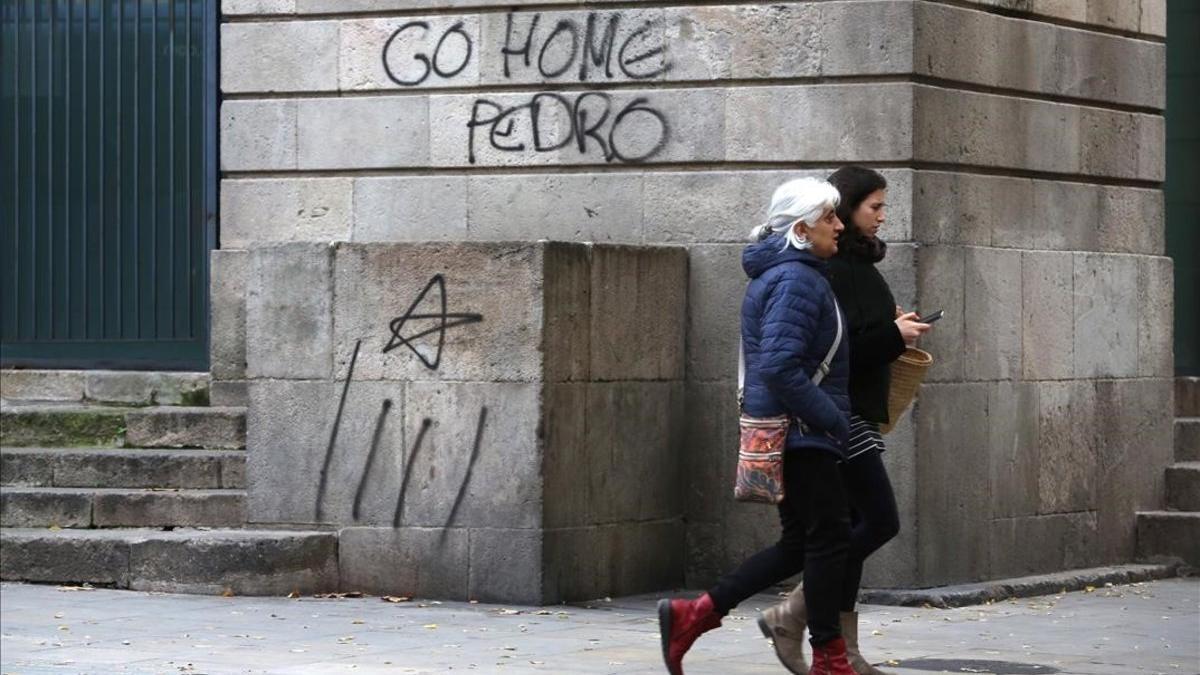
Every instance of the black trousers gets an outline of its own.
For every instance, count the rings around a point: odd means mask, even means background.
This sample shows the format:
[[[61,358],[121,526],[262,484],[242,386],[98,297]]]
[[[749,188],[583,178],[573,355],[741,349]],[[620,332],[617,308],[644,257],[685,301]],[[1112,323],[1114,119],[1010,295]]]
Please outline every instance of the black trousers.
[[[861,582],[864,561],[873,553],[897,535],[899,528],[898,512],[892,486],[878,450],[867,450],[839,465],[849,502],[852,529],[841,598],[841,611],[854,611]]]
[[[784,463],[785,500],[778,506],[783,534],[778,542],[746,559],[736,570],[722,577],[709,592],[716,610],[723,615],[751,596],[804,571],[804,589],[812,644],[821,645],[840,636],[838,614],[843,588],[851,529],[848,503],[836,459],[829,453],[818,450],[788,451]]]

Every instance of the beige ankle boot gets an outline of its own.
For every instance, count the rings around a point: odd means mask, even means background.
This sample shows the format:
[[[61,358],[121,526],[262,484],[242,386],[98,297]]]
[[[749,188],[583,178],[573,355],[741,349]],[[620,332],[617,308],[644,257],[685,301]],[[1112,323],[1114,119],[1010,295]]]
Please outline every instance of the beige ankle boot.
[[[858,638],[858,612],[840,612],[841,633],[846,643],[847,658],[852,668],[857,675],[888,675],[870,664],[862,655],[859,649]]]
[[[759,617],[758,624],[764,636],[772,642],[778,658],[788,671],[796,675],[808,675],[809,668],[803,652],[805,641],[804,636],[807,618],[802,586],[798,586],[781,602],[765,610]]]

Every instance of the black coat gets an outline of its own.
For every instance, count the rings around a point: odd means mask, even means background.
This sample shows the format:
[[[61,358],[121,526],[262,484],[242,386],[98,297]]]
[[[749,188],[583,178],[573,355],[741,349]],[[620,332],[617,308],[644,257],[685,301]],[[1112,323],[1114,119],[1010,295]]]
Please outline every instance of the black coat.
[[[884,423],[889,421],[887,401],[890,384],[890,364],[905,352],[906,347],[901,334],[895,323],[895,299],[887,283],[870,258],[846,248],[830,260],[831,285],[846,318],[850,345],[850,368],[849,389],[852,412],[869,421]]]

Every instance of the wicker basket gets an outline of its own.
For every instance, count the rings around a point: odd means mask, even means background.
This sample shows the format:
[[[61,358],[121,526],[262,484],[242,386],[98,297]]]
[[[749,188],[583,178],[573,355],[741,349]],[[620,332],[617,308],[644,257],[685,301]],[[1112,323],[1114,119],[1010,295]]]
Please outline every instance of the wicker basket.
[[[888,398],[889,422],[880,426],[881,432],[885,434],[890,432],[913,401],[929,367],[934,362],[931,354],[915,347],[909,347],[891,366],[891,380]]]

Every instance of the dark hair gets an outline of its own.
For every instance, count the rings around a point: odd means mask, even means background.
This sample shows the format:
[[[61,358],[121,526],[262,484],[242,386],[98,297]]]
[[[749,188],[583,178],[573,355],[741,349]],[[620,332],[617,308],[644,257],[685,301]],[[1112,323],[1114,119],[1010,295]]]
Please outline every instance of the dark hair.
[[[865,257],[874,262],[879,262],[886,254],[886,245],[879,239],[872,237],[864,237],[852,221],[852,215],[869,195],[878,190],[887,189],[887,180],[876,171],[860,166],[850,165],[838,169],[826,179],[839,191],[841,199],[836,211],[837,215],[846,228],[841,236],[840,251]]]

